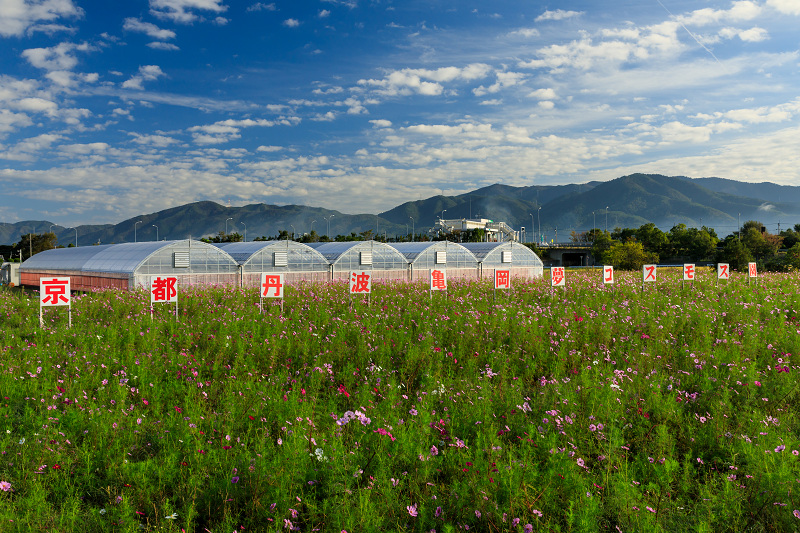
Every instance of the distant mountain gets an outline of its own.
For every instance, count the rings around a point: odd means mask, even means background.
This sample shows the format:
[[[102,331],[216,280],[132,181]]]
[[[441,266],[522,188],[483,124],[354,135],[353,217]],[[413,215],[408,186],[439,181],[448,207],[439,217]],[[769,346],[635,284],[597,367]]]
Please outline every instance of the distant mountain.
[[[560,240],[566,240],[571,230],[584,231],[593,228],[638,227],[651,221],[666,231],[676,224],[714,227],[721,236],[727,235],[747,220],[758,220],[768,225],[780,221],[787,227],[800,221],[800,187],[782,186],[771,183],[746,183],[719,178],[701,178],[697,179],[649,174],[633,174],[605,182],[550,186],[538,185],[519,187],[496,184],[457,196],[437,196],[417,201],[407,202],[380,214],[346,214],[338,211],[297,205],[282,206],[255,204],[239,207],[226,207],[213,202],[197,202],[131,218],[116,224],[78,226],[77,234],[78,245],[141,240],[168,239],[199,238],[223,232],[247,234],[247,239],[275,236],[282,230],[299,235],[315,230],[320,236],[330,231],[331,236],[369,231],[393,237],[411,232],[423,233],[433,226],[437,219],[482,218],[506,222],[516,228],[526,227],[526,237],[532,238],[534,225],[552,238],[557,228]],[[39,233],[53,230],[62,245],[75,243],[76,231],[41,220],[0,224],[0,244],[11,244],[19,241],[20,235],[33,231]]]

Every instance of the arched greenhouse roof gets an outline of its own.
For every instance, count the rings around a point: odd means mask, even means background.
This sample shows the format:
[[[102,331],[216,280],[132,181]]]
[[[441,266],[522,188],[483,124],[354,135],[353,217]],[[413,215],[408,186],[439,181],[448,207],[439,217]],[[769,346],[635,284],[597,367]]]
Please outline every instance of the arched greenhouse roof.
[[[313,248],[303,243],[289,240],[257,241],[220,244],[219,248],[227,253],[248,272],[297,271],[313,272],[318,271],[327,271],[330,264],[323,255]]]
[[[474,254],[480,263],[486,266],[503,266],[505,265],[519,267],[544,267],[541,259],[528,247],[518,243],[510,242],[482,242],[478,243],[462,243],[463,246]]]
[[[377,241],[348,241],[346,242],[312,243],[308,244],[318,251],[333,266],[336,271],[352,270],[367,267],[373,270],[392,270],[407,269],[408,261],[400,252],[388,245]]]
[[[442,265],[452,268],[468,268],[477,266],[478,260],[470,250],[458,243],[443,241],[428,241],[420,242],[389,243],[390,246],[400,252],[408,262],[414,264],[416,268],[431,268]]]

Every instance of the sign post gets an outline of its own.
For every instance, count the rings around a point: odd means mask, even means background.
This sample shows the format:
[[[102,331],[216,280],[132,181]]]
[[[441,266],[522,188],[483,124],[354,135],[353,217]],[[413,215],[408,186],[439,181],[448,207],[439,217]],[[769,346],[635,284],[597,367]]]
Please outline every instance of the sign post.
[[[692,287],[693,287],[696,274],[695,264],[683,264],[683,273],[682,288],[685,281],[692,281]]]
[[[263,311],[263,298],[279,298],[281,305],[281,314],[283,314],[284,308],[284,277],[283,273],[276,273],[272,274],[266,273],[261,273],[260,294],[260,310]]]
[[[153,319],[154,307],[154,303],[175,303],[175,310],[176,322],[178,319],[178,289],[177,291],[178,279],[176,276],[151,276],[150,290],[151,298],[151,320]]]
[[[652,265],[643,265],[643,282],[642,289],[644,290],[645,283],[651,282],[654,283],[656,282],[657,265],[650,264]]]
[[[565,267],[555,267],[551,267],[551,286],[553,287],[562,286],[566,291],[565,278]]]
[[[43,307],[62,306],[66,305],[68,307],[69,325],[71,329],[71,302],[70,277],[52,277],[50,278],[40,278],[40,327],[44,327],[43,318]]]
[[[447,278],[445,269],[431,269],[430,274],[430,297],[432,298],[433,291],[443,291],[447,294]]]
[[[372,276],[370,271],[351,271],[349,279],[349,290],[351,297],[356,294],[366,294],[368,299],[368,305],[370,305]]]
[[[614,281],[614,266],[603,266],[603,281],[604,285],[611,285],[613,289]]]
[[[499,289],[510,289],[511,287],[510,270],[505,270],[495,269],[494,276],[493,303],[496,298],[496,291]]]
[[[721,280],[729,280],[730,276],[730,271],[728,263],[717,263],[717,274],[716,278],[717,284]]]
[[[756,282],[758,277],[757,267],[757,263],[753,262],[748,263],[748,285],[749,285],[752,279],[756,279]]]

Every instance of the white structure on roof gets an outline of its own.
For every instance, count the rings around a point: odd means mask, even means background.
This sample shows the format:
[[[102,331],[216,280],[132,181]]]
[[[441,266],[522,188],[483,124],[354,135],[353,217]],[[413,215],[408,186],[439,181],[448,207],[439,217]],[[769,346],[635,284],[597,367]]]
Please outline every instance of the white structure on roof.
[[[504,222],[497,222],[487,219],[438,219],[432,231],[435,233],[441,232],[448,233],[457,233],[470,230],[480,229],[484,230],[487,241],[494,242],[519,241],[519,232]]]

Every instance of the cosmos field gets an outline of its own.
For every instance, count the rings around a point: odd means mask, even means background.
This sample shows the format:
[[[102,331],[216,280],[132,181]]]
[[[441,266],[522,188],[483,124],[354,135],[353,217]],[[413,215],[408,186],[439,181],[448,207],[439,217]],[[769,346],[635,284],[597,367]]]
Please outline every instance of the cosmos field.
[[[282,316],[278,301],[267,301],[261,311],[257,291],[234,288],[182,288],[177,321],[172,306],[159,305],[151,318],[148,292],[94,292],[73,297],[71,329],[65,308],[45,310],[45,328],[39,328],[38,295],[0,290],[0,531],[349,531],[800,531],[800,425],[796,358],[800,348],[800,274],[764,274],[751,286],[742,274],[716,285],[711,271],[701,271],[694,285],[681,284],[679,271],[659,274],[659,282],[642,288],[641,273],[618,273],[615,288],[603,287],[599,271],[568,272],[566,290],[550,288],[549,280],[515,281],[513,291],[493,293],[488,281],[450,281],[448,294],[429,294],[427,284],[374,283],[371,301],[350,298],[344,283],[308,284],[288,288]]]

